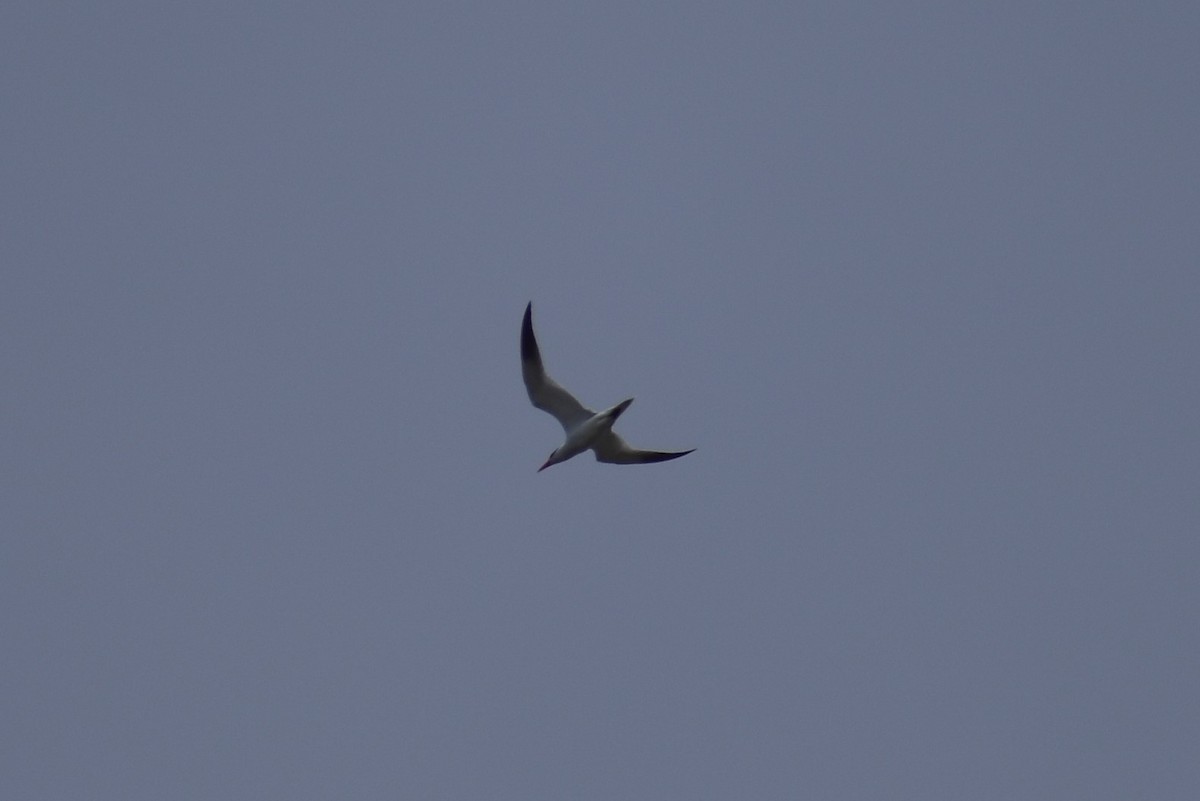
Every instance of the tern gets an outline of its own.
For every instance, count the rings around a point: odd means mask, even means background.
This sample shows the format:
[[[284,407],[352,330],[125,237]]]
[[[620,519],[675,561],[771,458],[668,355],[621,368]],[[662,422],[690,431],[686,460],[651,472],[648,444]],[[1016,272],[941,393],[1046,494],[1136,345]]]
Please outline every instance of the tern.
[[[597,461],[618,464],[635,464],[661,462],[682,457],[694,451],[666,452],[634,449],[612,430],[613,424],[634,400],[629,398],[599,413],[585,407],[572,395],[546,374],[532,326],[531,301],[525,310],[521,336],[521,355],[523,379],[533,406],[554,416],[563,427],[566,437],[565,443],[553,451],[537,472],[567,460],[589,449],[593,451]]]

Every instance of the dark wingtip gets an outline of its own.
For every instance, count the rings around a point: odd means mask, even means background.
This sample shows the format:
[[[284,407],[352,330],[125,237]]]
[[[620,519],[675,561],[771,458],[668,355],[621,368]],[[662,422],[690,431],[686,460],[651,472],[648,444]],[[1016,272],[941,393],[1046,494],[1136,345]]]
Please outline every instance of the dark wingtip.
[[[530,300],[524,314],[522,327],[521,344],[521,357],[523,361],[534,362],[540,362],[540,355],[532,325],[531,310],[532,304]]]
[[[695,451],[697,449],[692,449],[680,452],[651,452],[644,455],[641,459],[641,463],[654,463],[672,460],[685,456]]]

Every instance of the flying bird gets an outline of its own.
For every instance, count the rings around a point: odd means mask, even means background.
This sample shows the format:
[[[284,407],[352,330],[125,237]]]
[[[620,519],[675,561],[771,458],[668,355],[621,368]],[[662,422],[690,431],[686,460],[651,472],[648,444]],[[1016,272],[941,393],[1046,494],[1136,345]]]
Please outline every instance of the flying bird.
[[[634,400],[629,398],[604,411],[597,413],[583,406],[578,400],[546,374],[532,326],[531,301],[525,310],[521,336],[521,355],[523,379],[533,406],[554,416],[563,427],[566,437],[565,443],[553,451],[537,472],[567,460],[589,449],[593,451],[597,461],[618,464],[634,464],[660,462],[682,457],[694,451],[666,452],[634,449],[612,430],[613,424]]]

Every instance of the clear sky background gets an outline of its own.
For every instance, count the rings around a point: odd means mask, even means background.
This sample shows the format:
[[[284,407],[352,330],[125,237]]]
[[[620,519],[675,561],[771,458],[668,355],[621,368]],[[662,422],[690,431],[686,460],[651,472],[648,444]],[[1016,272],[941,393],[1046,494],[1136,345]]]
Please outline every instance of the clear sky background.
[[[7,2],[0,11],[0,309],[3,436],[0,511],[0,796],[10,799],[1195,799],[1200,794],[1200,8],[1196,3],[251,3]],[[595,408],[636,396],[617,429],[640,446],[698,451],[668,464],[617,468],[585,456],[535,474],[562,431],[526,400],[517,359],[521,313],[530,299],[549,372]]]

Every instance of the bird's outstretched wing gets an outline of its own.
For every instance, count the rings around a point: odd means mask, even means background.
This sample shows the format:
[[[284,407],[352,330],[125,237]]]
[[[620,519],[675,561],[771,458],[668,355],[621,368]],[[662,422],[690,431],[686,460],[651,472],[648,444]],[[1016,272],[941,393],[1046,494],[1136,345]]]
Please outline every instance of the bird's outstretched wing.
[[[595,439],[591,447],[598,462],[602,462],[618,464],[635,464],[661,462],[681,457],[691,453],[696,449],[677,452],[666,452],[634,449],[630,446],[616,433],[609,429]]]
[[[521,337],[521,356],[523,380],[533,406],[550,414],[558,420],[567,433],[583,422],[591,418],[595,413],[585,407],[573,396],[547,375],[543,366],[538,345],[532,327],[530,302],[524,314]]]

